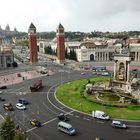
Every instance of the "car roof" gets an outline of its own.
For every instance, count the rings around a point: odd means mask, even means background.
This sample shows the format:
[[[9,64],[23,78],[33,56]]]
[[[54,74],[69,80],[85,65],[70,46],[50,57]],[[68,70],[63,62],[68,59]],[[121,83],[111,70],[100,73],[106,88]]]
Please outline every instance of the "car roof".
[[[28,100],[25,98],[19,98],[19,100]]]
[[[112,123],[117,124],[121,124],[121,122],[119,121],[114,120],[113,122],[112,120]]]
[[[13,105],[11,103],[7,103],[3,104],[6,106]]]
[[[32,119],[31,121],[36,122],[40,122],[36,119]]]
[[[64,113],[60,113],[59,115],[62,116],[60,115],[64,115]]]
[[[68,123],[64,122],[63,123],[62,121],[57,124],[60,125],[67,127],[68,129],[73,127],[72,126],[72,125]]]
[[[36,121],[36,119],[32,119],[31,121]]]
[[[18,105],[20,106],[24,104],[19,103],[15,104]]]

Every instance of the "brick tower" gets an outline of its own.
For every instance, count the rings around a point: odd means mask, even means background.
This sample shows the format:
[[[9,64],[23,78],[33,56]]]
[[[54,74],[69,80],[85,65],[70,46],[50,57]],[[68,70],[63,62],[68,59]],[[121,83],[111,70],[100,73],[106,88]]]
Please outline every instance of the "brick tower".
[[[38,53],[37,44],[37,40],[36,27],[32,24],[34,23],[31,23],[28,30],[29,45],[30,55],[30,63],[33,64],[37,62],[38,62]]]
[[[64,64],[65,62],[65,47],[64,32],[64,28],[60,23],[59,26],[58,26],[56,35],[57,39],[57,62],[61,64]]]

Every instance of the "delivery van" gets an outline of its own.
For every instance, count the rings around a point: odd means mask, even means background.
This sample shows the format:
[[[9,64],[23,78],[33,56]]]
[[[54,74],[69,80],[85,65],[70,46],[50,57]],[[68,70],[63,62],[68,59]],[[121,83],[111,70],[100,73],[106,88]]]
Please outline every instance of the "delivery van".
[[[58,130],[59,130],[70,135],[75,135],[76,134],[76,130],[73,128],[71,124],[70,124],[62,121],[58,123],[58,128],[57,126]]]
[[[92,117],[99,119],[105,120],[109,120],[110,118],[106,113],[102,111],[96,110],[97,111],[92,111]]]

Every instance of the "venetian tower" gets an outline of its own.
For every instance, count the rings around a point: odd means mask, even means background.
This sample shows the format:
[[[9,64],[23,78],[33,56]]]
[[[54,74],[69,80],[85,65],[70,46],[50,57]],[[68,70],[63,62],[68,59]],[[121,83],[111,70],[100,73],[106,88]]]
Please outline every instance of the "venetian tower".
[[[61,64],[65,64],[65,47],[64,32],[64,28],[60,23],[59,25],[56,32],[57,42],[57,62]]]
[[[30,57],[29,56],[30,60],[30,63],[33,64],[34,64],[38,62],[38,52],[37,43],[37,39],[36,28],[33,23],[31,23],[28,30],[28,35],[29,43]]]

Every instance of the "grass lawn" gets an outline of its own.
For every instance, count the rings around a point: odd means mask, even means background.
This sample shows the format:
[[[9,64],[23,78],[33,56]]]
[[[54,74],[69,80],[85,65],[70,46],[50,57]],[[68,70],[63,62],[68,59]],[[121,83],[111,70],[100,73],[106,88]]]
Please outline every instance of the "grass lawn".
[[[101,99],[107,101],[119,101],[120,97],[114,94],[106,93],[100,95],[103,95],[99,97]]]
[[[82,95],[85,89],[85,85],[87,84],[87,80],[78,80],[70,83],[67,83],[58,87],[56,94],[56,96],[61,102],[70,107],[83,112],[90,114],[92,110],[100,110],[104,111],[109,114],[112,118],[126,119],[133,120],[140,120],[140,106],[129,105],[128,107],[120,107],[104,106],[100,104],[98,104],[88,100],[83,96]],[[97,77],[99,78],[94,78],[90,79],[91,83],[92,81],[97,82],[104,82],[108,80],[110,80],[106,77]]]

